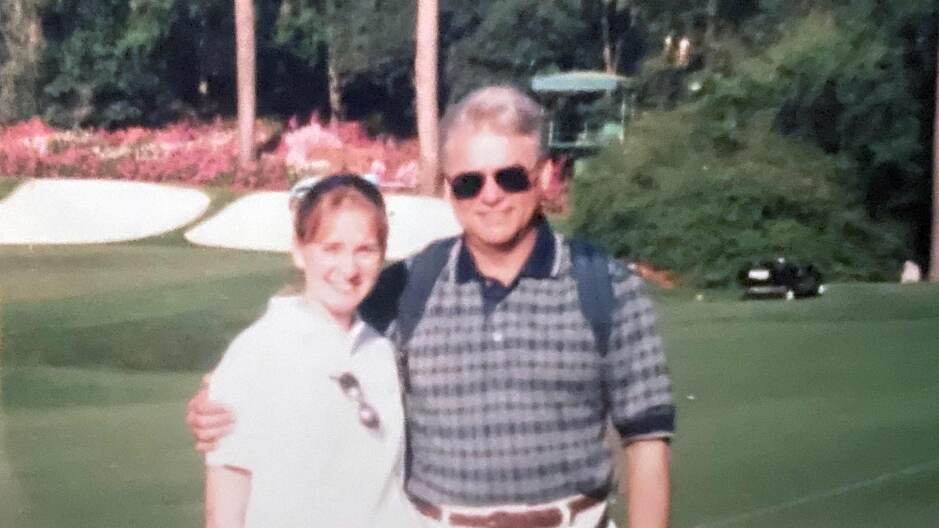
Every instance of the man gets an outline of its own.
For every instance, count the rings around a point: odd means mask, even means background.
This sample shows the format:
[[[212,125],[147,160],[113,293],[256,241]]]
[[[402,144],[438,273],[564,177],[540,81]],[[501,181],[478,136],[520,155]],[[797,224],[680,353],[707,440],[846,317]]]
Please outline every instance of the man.
[[[416,326],[405,334],[394,322],[387,333],[402,351],[409,454],[407,492],[430,526],[484,526],[514,528],[566,526],[607,527],[606,499],[611,488],[613,460],[603,440],[608,421],[620,432],[627,470],[625,492],[631,528],[667,526],[669,503],[669,444],[674,418],[670,384],[660,340],[655,332],[652,305],[642,292],[640,280],[609,260],[615,301],[607,351],[601,355],[579,298],[578,285],[572,274],[571,245],[552,231],[540,212],[542,182],[553,170],[541,147],[542,108],[513,87],[488,87],[477,90],[448,110],[442,123],[442,166],[451,204],[465,232],[448,253],[446,264],[432,285]],[[197,438],[197,449],[208,450],[230,425],[230,416],[206,400],[203,391],[191,401],[187,419]]]

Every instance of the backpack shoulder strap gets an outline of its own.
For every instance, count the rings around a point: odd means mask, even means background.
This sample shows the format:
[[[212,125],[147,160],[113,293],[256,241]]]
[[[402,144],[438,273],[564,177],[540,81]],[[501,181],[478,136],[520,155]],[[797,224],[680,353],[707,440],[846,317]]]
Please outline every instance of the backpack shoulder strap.
[[[612,316],[615,305],[615,300],[610,269],[610,258],[606,253],[594,246],[580,240],[572,239],[569,243],[572,265],[572,274],[576,282],[581,311],[593,330],[598,354],[604,358],[608,351],[612,325]]]
[[[363,320],[382,334],[386,334],[391,323],[395,320],[399,300],[407,282],[408,276],[407,265],[405,261],[397,261],[385,267],[381,272],[374,288],[359,306],[358,313]]]
[[[404,345],[409,341],[414,330],[422,316],[428,299],[439,276],[449,260],[450,253],[458,238],[450,237],[433,243],[412,258],[407,267],[407,279],[398,299],[395,323],[400,345]]]

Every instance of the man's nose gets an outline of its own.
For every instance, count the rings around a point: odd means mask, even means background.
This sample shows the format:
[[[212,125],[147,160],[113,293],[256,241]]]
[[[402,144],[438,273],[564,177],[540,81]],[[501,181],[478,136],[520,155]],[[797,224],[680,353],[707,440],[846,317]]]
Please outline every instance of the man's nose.
[[[503,198],[505,193],[497,183],[493,175],[487,175],[484,180],[482,190],[481,188],[479,199],[485,203],[493,203],[497,202]]]

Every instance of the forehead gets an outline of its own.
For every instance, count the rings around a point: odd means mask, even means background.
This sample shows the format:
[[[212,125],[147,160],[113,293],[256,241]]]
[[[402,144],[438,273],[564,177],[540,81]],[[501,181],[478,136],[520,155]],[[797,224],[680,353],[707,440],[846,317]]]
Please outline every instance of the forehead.
[[[330,239],[359,238],[365,237],[372,238],[378,236],[379,226],[382,220],[382,215],[380,211],[363,203],[352,201],[345,201],[331,208],[326,207],[320,212],[321,216],[309,235],[309,241],[319,241]],[[308,216],[308,223],[312,218]]]
[[[469,130],[465,129],[456,131],[448,136],[443,152],[443,168],[446,173],[462,172],[470,170],[481,170],[518,164],[528,168],[538,161],[539,153],[539,138],[515,134],[507,134],[490,130]]]

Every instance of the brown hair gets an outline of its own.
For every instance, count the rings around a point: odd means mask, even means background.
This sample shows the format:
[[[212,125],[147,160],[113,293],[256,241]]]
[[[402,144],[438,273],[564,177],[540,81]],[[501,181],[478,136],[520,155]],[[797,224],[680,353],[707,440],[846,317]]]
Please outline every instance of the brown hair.
[[[325,178],[318,182],[301,197],[297,205],[294,220],[294,231],[296,239],[301,243],[309,243],[314,239],[326,218],[345,207],[356,207],[372,213],[380,246],[383,253],[386,249],[389,229],[384,201],[377,187],[356,174],[339,174]]]

